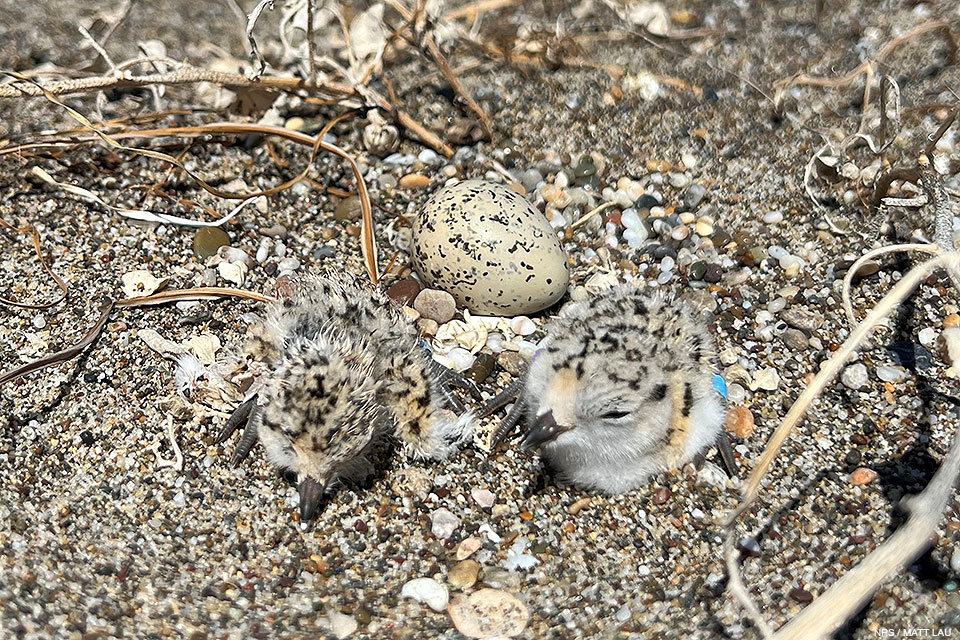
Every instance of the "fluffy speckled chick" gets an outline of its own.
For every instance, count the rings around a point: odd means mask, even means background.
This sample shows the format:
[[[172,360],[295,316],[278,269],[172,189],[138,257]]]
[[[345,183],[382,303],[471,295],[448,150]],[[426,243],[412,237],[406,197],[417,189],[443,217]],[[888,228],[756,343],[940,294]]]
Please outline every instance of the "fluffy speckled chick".
[[[632,285],[618,285],[589,300],[567,305],[549,326],[548,335],[530,365],[524,379],[513,390],[520,397],[493,437],[495,447],[524,416],[528,422],[523,447],[536,446],[562,479],[577,486],[612,494],[627,491],[644,484],[652,474],[679,467],[717,440],[725,420],[725,403],[713,387],[713,341],[706,327],[694,319],[682,303],[663,294],[645,295]],[[503,397],[495,399],[487,410],[505,402]]]
[[[472,418],[446,386],[469,386],[462,378],[433,361],[429,352],[420,346],[417,330],[391,300],[368,283],[347,274],[301,277],[278,282],[279,301],[268,306],[265,319],[248,340],[244,350],[263,367],[262,390],[242,404],[227,422],[217,441],[225,441],[246,419],[247,425],[233,458],[234,465],[242,461],[259,438],[271,463],[298,474],[301,520],[312,520],[325,488],[358,465],[377,436],[393,432],[417,457],[446,458],[470,433]]]

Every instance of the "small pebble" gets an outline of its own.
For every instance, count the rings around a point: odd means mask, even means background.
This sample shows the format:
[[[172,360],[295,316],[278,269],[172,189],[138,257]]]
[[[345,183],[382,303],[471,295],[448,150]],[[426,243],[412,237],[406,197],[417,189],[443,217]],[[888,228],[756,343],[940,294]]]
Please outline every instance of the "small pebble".
[[[779,387],[780,377],[778,372],[775,368],[769,367],[757,371],[753,377],[754,383],[757,388],[769,391],[774,391]]]
[[[937,336],[937,332],[932,328],[928,327],[921,330],[918,334],[918,338],[921,344],[927,347],[931,347],[936,341]]]
[[[361,208],[359,196],[351,196],[341,200],[337,205],[334,211],[334,216],[337,220],[354,222],[361,217]]]
[[[46,325],[46,320],[42,314],[38,314],[32,319],[32,324],[35,328],[39,329],[43,329]]]
[[[672,493],[670,489],[666,487],[659,487],[654,493],[652,498],[652,502],[657,505],[661,505],[665,503],[669,500],[672,495]]]
[[[481,589],[467,597],[460,595],[450,605],[449,611],[453,624],[458,631],[469,638],[488,638],[501,637],[510,638],[520,635],[526,627],[530,616],[527,608],[521,601],[511,594],[497,589]]]
[[[471,537],[464,540],[458,545],[456,556],[458,560],[463,560],[465,559],[477,551],[482,547],[482,543],[479,539]]]
[[[726,426],[726,430],[741,439],[745,439],[754,433],[754,418],[752,412],[745,407],[739,406],[731,407],[727,415]]]
[[[447,580],[452,587],[460,590],[464,590],[473,586],[477,581],[481,565],[476,561],[467,559],[460,562],[451,569],[448,574]]]
[[[421,577],[409,581],[402,587],[401,596],[411,598],[419,602],[426,604],[435,611],[441,612],[446,608],[449,601],[449,593],[446,587],[432,578]]]
[[[809,341],[805,334],[801,331],[793,328],[790,328],[785,330],[781,336],[781,338],[787,347],[794,351],[801,351],[805,349],[809,346]]]
[[[406,189],[414,189],[426,187],[430,184],[430,178],[424,175],[415,173],[413,174],[409,174],[402,176],[399,180],[399,185]]]
[[[810,592],[802,588],[798,587],[791,590],[789,593],[790,598],[801,604],[807,604],[813,601],[814,597]]]
[[[797,307],[793,307],[782,312],[780,316],[782,320],[792,327],[802,330],[813,331],[822,326],[824,320],[821,314]]]
[[[861,363],[856,363],[845,368],[841,375],[841,381],[843,385],[853,390],[858,390],[867,384],[868,380],[868,373],[865,365]]]
[[[228,246],[230,242],[229,236],[221,229],[217,227],[203,227],[196,232],[193,241],[193,249],[194,253],[200,260],[204,260],[216,254],[218,250],[221,246]]]
[[[456,311],[456,303],[452,295],[444,291],[433,289],[424,289],[419,292],[414,301],[414,308],[424,317],[433,320],[439,324],[444,324],[450,321],[453,317]]]
[[[521,336],[528,336],[535,332],[537,328],[535,323],[529,318],[525,316],[517,316],[510,319],[509,324],[512,332]]]
[[[410,305],[416,298],[420,290],[420,285],[418,281],[412,278],[406,278],[395,283],[388,288],[386,293],[389,298],[400,305]]]
[[[453,513],[443,507],[434,511],[431,517],[431,532],[436,538],[445,539],[451,536],[455,530],[459,527],[460,521]]]
[[[471,495],[478,505],[484,508],[490,508],[494,505],[495,499],[495,495],[487,489],[475,488],[471,490]]]
[[[878,476],[877,472],[871,469],[864,467],[860,467],[851,473],[849,480],[851,485],[860,486],[868,484],[874,481]]]
[[[302,265],[298,259],[292,257],[288,257],[279,261],[278,268],[282,271],[296,271]]]
[[[908,377],[908,373],[903,367],[884,365],[877,368],[877,375],[880,380],[886,382],[895,383],[903,381]]]

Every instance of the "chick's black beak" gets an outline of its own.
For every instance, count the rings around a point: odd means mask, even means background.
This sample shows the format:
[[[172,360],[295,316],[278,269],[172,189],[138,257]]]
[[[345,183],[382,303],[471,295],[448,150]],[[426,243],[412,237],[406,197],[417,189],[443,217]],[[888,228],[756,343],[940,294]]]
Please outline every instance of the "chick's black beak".
[[[322,484],[313,478],[306,476],[299,482],[298,489],[300,500],[300,522],[306,522],[314,519],[317,513],[320,500],[323,494],[324,488]]]
[[[539,416],[527,432],[521,444],[521,449],[526,450],[531,448],[540,446],[555,439],[561,434],[574,429],[570,426],[558,425],[553,415],[551,410]]]

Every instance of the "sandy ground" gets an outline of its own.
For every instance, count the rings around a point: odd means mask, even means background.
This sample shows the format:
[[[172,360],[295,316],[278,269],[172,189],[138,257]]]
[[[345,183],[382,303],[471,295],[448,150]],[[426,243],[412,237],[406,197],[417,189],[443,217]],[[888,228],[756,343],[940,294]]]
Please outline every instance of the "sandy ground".
[[[175,457],[166,432],[175,368],[147,347],[138,333],[149,328],[178,343],[203,332],[218,336],[225,354],[238,350],[258,303],[230,301],[120,311],[83,357],[4,386],[0,392],[0,626],[8,637],[143,638],[329,637],[356,626],[351,637],[461,638],[447,615],[400,595],[406,581],[427,576],[451,587],[459,542],[478,538],[479,577],[466,594],[486,585],[514,593],[530,610],[524,637],[757,637],[726,595],[716,520],[736,501],[737,489],[709,465],[699,478],[676,471],[626,495],[607,498],[556,485],[533,455],[502,448],[495,457],[471,447],[444,464],[421,464],[393,454],[367,482],[338,488],[311,529],[296,525],[296,489],[254,452],[251,462],[232,470],[228,448],[212,444],[228,405],[189,403],[173,422],[183,469],[165,463]],[[828,2],[818,25],[812,3],[667,3],[721,34],[657,47],[634,38],[580,43],[586,58],[682,80],[649,100],[628,89],[618,103],[603,100],[615,83],[600,69],[521,69],[486,63],[462,72],[462,80],[493,116],[498,140],[420,169],[432,182],[421,190],[390,189],[391,179],[412,171],[363,154],[357,120],[334,129],[339,144],[361,155],[378,212],[382,253],[389,259],[404,242],[394,214],[411,215],[445,181],[444,166],[460,177],[483,177],[491,169],[476,156],[502,157],[518,173],[538,166],[549,183],[586,153],[603,159],[602,185],[630,176],[661,195],[664,207],[680,205],[689,182],[704,186],[714,222],[738,243],[733,251],[700,244],[677,256],[679,267],[661,286],[711,301],[723,371],[756,421],[755,432],[735,444],[744,473],[812,372],[849,333],[839,302],[840,281],[851,260],[878,243],[879,223],[845,182],[815,183],[823,198],[817,208],[803,191],[804,166],[823,141],[817,131],[846,135],[857,129],[863,87],[790,90],[782,117],[744,79],[772,95],[775,82],[799,72],[841,76],[910,28],[933,19],[960,20],[955,3]],[[759,554],[744,561],[744,574],[767,619],[780,626],[885,539],[902,519],[896,503],[926,485],[957,427],[956,386],[923,329],[939,330],[958,302],[945,279],[931,278],[861,360],[869,376],[858,389],[835,382],[782,452],[760,506],[743,531],[758,542]],[[0,219],[35,224],[52,267],[69,285],[68,301],[42,311],[0,307],[0,369],[5,370],[76,342],[94,322],[103,299],[121,297],[120,277],[137,268],[170,279],[168,289],[200,285],[204,275],[189,228],[128,223],[107,210],[28,177],[32,166],[130,205],[140,185],[158,184],[168,176],[159,162],[97,148],[41,159],[0,161]],[[872,638],[882,629],[932,628],[950,632],[960,621],[956,568],[950,568],[960,519],[955,506],[945,517],[932,550],[887,583],[840,637]],[[274,196],[264,208],[251,207],[226,227],[233,245],[254,256],[268,228],[282,223],[286,250],[307,271],[329,267],[362,270],[354,229],[332,215],[338,199],[305,187]],[[170,56],[203,64],[211,42],[242,58],[240,24],[225,3],[139,3],[106,48],[122,60],[143,37],[164,40]],[[960,71],[944,64],[946,47],[928,33],[897,49],[881,68],[903,86],[904,130],[889,154],[895,163],[907,163],[944,112],[919,106],[955,103]],[[0,34],[0,67],[25,70],[46,62],[68,67],[85,59],[74,24],[95,12],[83,3],[6,3]],[[191,147],[190,165],[215,184],[275,185],[292,176],[307,158],[304,150],[276,145],[290,167],[279,169],[263,145],[220,140]],[[654,284],[663,272],[662,256],[627,248],[604,249],[604,230],[586,225],[567,239],[576,288],[600,270],[628,271]],[[440,131],[458,112],[434,68],[412,57],[399,61],[392,78],[407,110]],[[51,299],[56,293],[25,236],[0,231],[0,293],[22,300]],[[505,10],[502,22],[554,33],[559,12],[565,29],[604,33],[618,22],[606,8],[574,20],[571,6],[550,2]],[[75,126],[59,109],[40,100],[0,102],[0,137]],[[911,264],[903,259],[858,282],[855,303],[861,316]],[[148,91],[108,94],[104,118],[150,108]],[[314,175],[327,185],[350,189],[350,173],[332,158],[321,157]],[[538,564],[515,572],[504,569],[509,550],[522,538]],[[941,148],[947,185],[957,189],[958,152],[950,133]],[[166,183],[168,193],[216,204],[183,175]],[[289,103],[280,115],[321,124],[332,112]],[[930,231],[932,215],[927,211],[898,218],[895,232]],[[720,266],[720,281],[711,287],[688,276],[697,260]],[[431,533],[438,509],[453,512],[459,524],[445,540]],[[270,292],[275,277],[256,264],[243,286]],[[191,89],[170,89],[164,103],[170,107],[199,104]],[[482,387],[490,395],[513,378],[500,366]],[[848,475],[859,466],[877,471],[876,481],[853,487]],[[806,261],[797,272],[782,267],[773,246]],[[789,335],[782,313],[817,319]],[[907,369],[903,379],[884,383],[877,369],[897,365]],[[472,493],[485,487],[495,496],[493,507],[480,507]],[[94,114],[94,99],[70,99],[70,104]],[[417,155],[424,147],[405,139],[400,152]],[[163,210],[169,201],[151,195],[144,204]],[[396,272],[409,265],[408,254],[399,252]],[[852,159],[866,167],[871,160],[862,150]]]

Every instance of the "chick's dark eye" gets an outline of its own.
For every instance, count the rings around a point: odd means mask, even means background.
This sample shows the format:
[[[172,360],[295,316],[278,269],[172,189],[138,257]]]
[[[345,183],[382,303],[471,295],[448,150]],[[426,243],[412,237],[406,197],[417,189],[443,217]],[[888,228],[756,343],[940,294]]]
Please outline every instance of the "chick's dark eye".
[[[628,416],[630,412],[624,411],[611,411],[601,415],[602,419],[614,420],[623,418]]]

